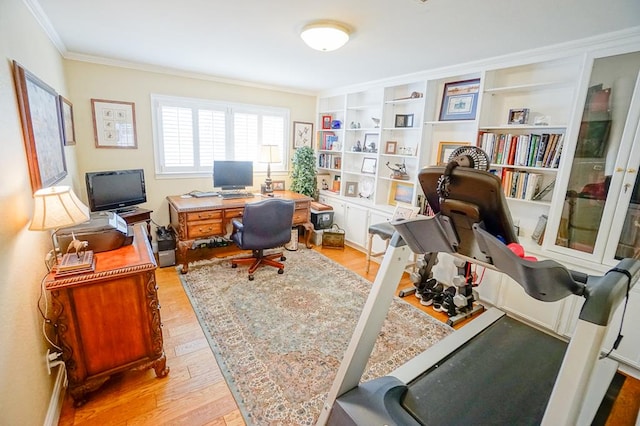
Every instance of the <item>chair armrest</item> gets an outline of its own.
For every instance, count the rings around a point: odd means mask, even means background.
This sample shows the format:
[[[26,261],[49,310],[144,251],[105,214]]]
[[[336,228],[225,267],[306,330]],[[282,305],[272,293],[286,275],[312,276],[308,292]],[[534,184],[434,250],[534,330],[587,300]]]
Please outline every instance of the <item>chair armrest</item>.
[[[236,218],[234,218],[233,220],[232,218],[232,223],[235,229],[241,231],[243,231],[244,226],[241,220]]]

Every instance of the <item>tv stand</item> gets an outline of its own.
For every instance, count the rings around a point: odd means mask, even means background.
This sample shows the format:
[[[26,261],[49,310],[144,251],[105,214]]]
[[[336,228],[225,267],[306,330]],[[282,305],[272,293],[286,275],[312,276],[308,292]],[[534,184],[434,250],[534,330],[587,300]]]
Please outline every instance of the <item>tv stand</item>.
[[[151,216],[152,210],[136,207],[118,210],[114,212],[124,219],[128,226],[129,225],[141,222],[146,222],[147,232],[148,237],[151,242]]]

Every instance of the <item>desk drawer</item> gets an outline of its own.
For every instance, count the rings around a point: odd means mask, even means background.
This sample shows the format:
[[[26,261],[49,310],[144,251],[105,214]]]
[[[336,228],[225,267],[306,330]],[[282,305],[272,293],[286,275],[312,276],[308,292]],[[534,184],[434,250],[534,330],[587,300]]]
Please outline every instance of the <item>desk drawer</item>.
[[[305,210],[309,211],[310,209],[310,202],[308,201],[299,201],[295,203],[295,209],[296,211],[301,210]]]
[[[187,213],[187,223],[198,221],[204,221],[212,219],[222,219],[222,211],[218,210],[211,210],[209,211],[205,211],[193,212]]]
[[[296,224],[300,224],[304,223],[309,222],[309,210],[295,210],[293,216],[293,223]]]
[[[245,208],[231,208],[229,209],[225,209],[224,214],[225,219],[229,219],[239,217],[241,217],[243,213],[244,209]]]
[[[221,218],[220,220],[209,221],[195,222],[189,222],[187,225],[187,230],[188,238],[191,239],[223,234],[223,226]]]

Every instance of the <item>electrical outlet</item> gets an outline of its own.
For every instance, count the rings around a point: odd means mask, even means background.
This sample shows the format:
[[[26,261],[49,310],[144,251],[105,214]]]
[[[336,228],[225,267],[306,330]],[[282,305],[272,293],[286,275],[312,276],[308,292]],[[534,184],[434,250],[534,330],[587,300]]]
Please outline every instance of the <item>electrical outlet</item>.
[[[51,369],[56,366],[63,364],[64,364],[64,362],[57,359],[63,354],[60,352],[52,352],[48,348],[47,351],[45,358],[45,362],[47,369],[48,374],[51,375]]]

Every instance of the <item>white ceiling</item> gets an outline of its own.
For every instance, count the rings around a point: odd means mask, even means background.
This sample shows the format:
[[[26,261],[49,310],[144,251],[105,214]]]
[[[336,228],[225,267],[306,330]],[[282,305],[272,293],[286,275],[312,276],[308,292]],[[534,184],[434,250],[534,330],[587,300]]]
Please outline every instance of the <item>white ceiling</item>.
[[[33,9],[65,57],[75,59],[119,61],[155,66],[313,93],[323,90],[448,66],[620,30],[640,25],[640,0],[429,0],[424,3],[419,0],[179,0],[25,0]],[[298,34],[304,25],[319,18],[343,22],[353,29],[351,39],[344,48],[332,52],[315,51],[305,46]]]

